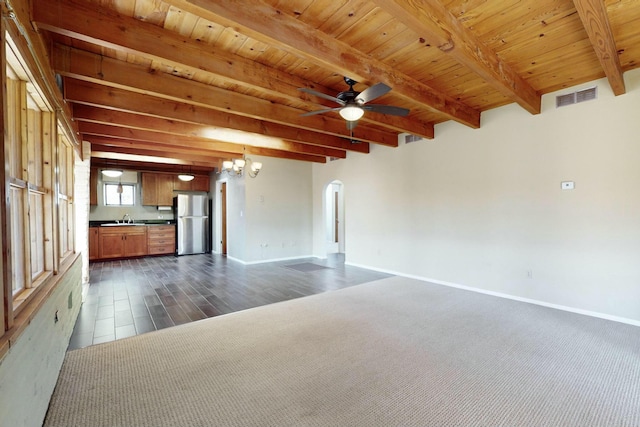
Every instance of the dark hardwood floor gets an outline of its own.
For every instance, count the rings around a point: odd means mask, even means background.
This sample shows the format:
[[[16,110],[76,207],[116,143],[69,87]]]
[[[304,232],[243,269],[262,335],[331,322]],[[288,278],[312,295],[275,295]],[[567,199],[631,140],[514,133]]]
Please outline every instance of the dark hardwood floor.
[[[344,255],[336,254],[323,261],[315,258],[251,265],[245,265],[215,254],[151,257],[121,261],[95,262],[90,265],[90,285],[71,338],[68,350],[84,347],[241,310],[356,285],[391,276],[386,274],[344,265]]]

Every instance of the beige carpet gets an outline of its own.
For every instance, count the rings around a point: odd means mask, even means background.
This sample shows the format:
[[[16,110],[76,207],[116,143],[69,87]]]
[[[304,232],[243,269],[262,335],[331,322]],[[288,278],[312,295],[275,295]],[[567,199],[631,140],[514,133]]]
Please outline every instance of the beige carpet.
[[[640,328],[402,278],[397,277],[236,313],[67,353],[44,426],[150,426],[536,426],[640,426]]]

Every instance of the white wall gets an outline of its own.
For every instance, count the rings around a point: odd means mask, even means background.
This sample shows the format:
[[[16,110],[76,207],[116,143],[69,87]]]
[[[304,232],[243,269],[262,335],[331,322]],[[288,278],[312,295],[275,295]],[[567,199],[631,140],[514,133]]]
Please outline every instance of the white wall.
[[[227,182],[227,245],[229,257],[246,263],[253,263],[307,257],[312,255],[312,178],[311,165],[306,162],[256,156],[251,155],[252,160],[263,162],[263,168],[256,178],[243,177],[239,178],[229,176],[225,174],[217,175],[215,210],[215,251],[220,251],[219,239],[220,225],[219,190],[221,181]]]
[[[74,176],[74,196],[75,216],[74,220],[75,224],[75,251],[82,253],[82,280],[83,284],[89,284],[89,265],[88,234],[90,193],[89,189],[90,167],[90,160],[91,148],[89,142],[83,142],[82,149],[84,161],[80,159],[77,153],[75,153]]]
[[[305,257],[312,256],[312,179],[311,164],[307,162],[252,156],[255,160],[263,162],[263,169],[255,179],[245,178],[246,186],[246,262]]]
[[[482,113],[482,128],[475,130],[453,122],[436,125],[435,140],[414,142],[394,149],[374,145],[369,155],[350,153],[347,159],[313,166],[314,254],[323,257],[324,231],[322,199],[325,185],[337,178],[344,183],[346,218],[346,257],[350,263],[602,314],[640,321],[640,190],[640,140],[640,70],[626,73],[627,94],[614,98],[605,79],[557,93],[565,93],[597,84],[599,99],[556,109],[555,94],[544,95],[542,113],[534,117],[515,104]],[[575,190],[561,190],[561,181],[575,181]]]
[[[227,255],[237,260],[245,261],[246,235],[246,221],[245,214],[246,208],[245,185],[245,178],[232,178],[227,180]]]
[[[22,427],[41,426],[63,362],[65,354],[81,304],[81,281],[82,263],[79,258],[65,275],[59,278],[60,282],[44,304],[11,346],[8,352],[0,361],[0,426]],[[56,311],[58,315],[59,322],[54,321]]]

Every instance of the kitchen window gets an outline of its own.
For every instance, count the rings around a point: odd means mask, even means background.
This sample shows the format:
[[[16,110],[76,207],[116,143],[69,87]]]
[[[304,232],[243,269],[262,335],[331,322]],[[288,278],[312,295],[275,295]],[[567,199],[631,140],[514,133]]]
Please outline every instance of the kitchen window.
[[[107,206],[134,206],[135,200],[135,185],[130,184],[112,183],[104,183],[104,204]]]

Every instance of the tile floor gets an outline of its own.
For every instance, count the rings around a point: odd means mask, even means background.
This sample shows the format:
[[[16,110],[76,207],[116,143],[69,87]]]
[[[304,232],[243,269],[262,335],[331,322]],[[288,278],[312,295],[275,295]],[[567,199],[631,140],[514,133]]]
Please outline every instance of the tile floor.
[[[90,285],[75,326],[68,349],[71,350],[144,333],[193,321],[254,307],[360,284],[390,276],[382,273],[344,265],[344,255],[337,254],[325,260],[308,259],[251,265],[246,266],[216,254],[150,257],[118,261],[97,262],[90,264]]]

